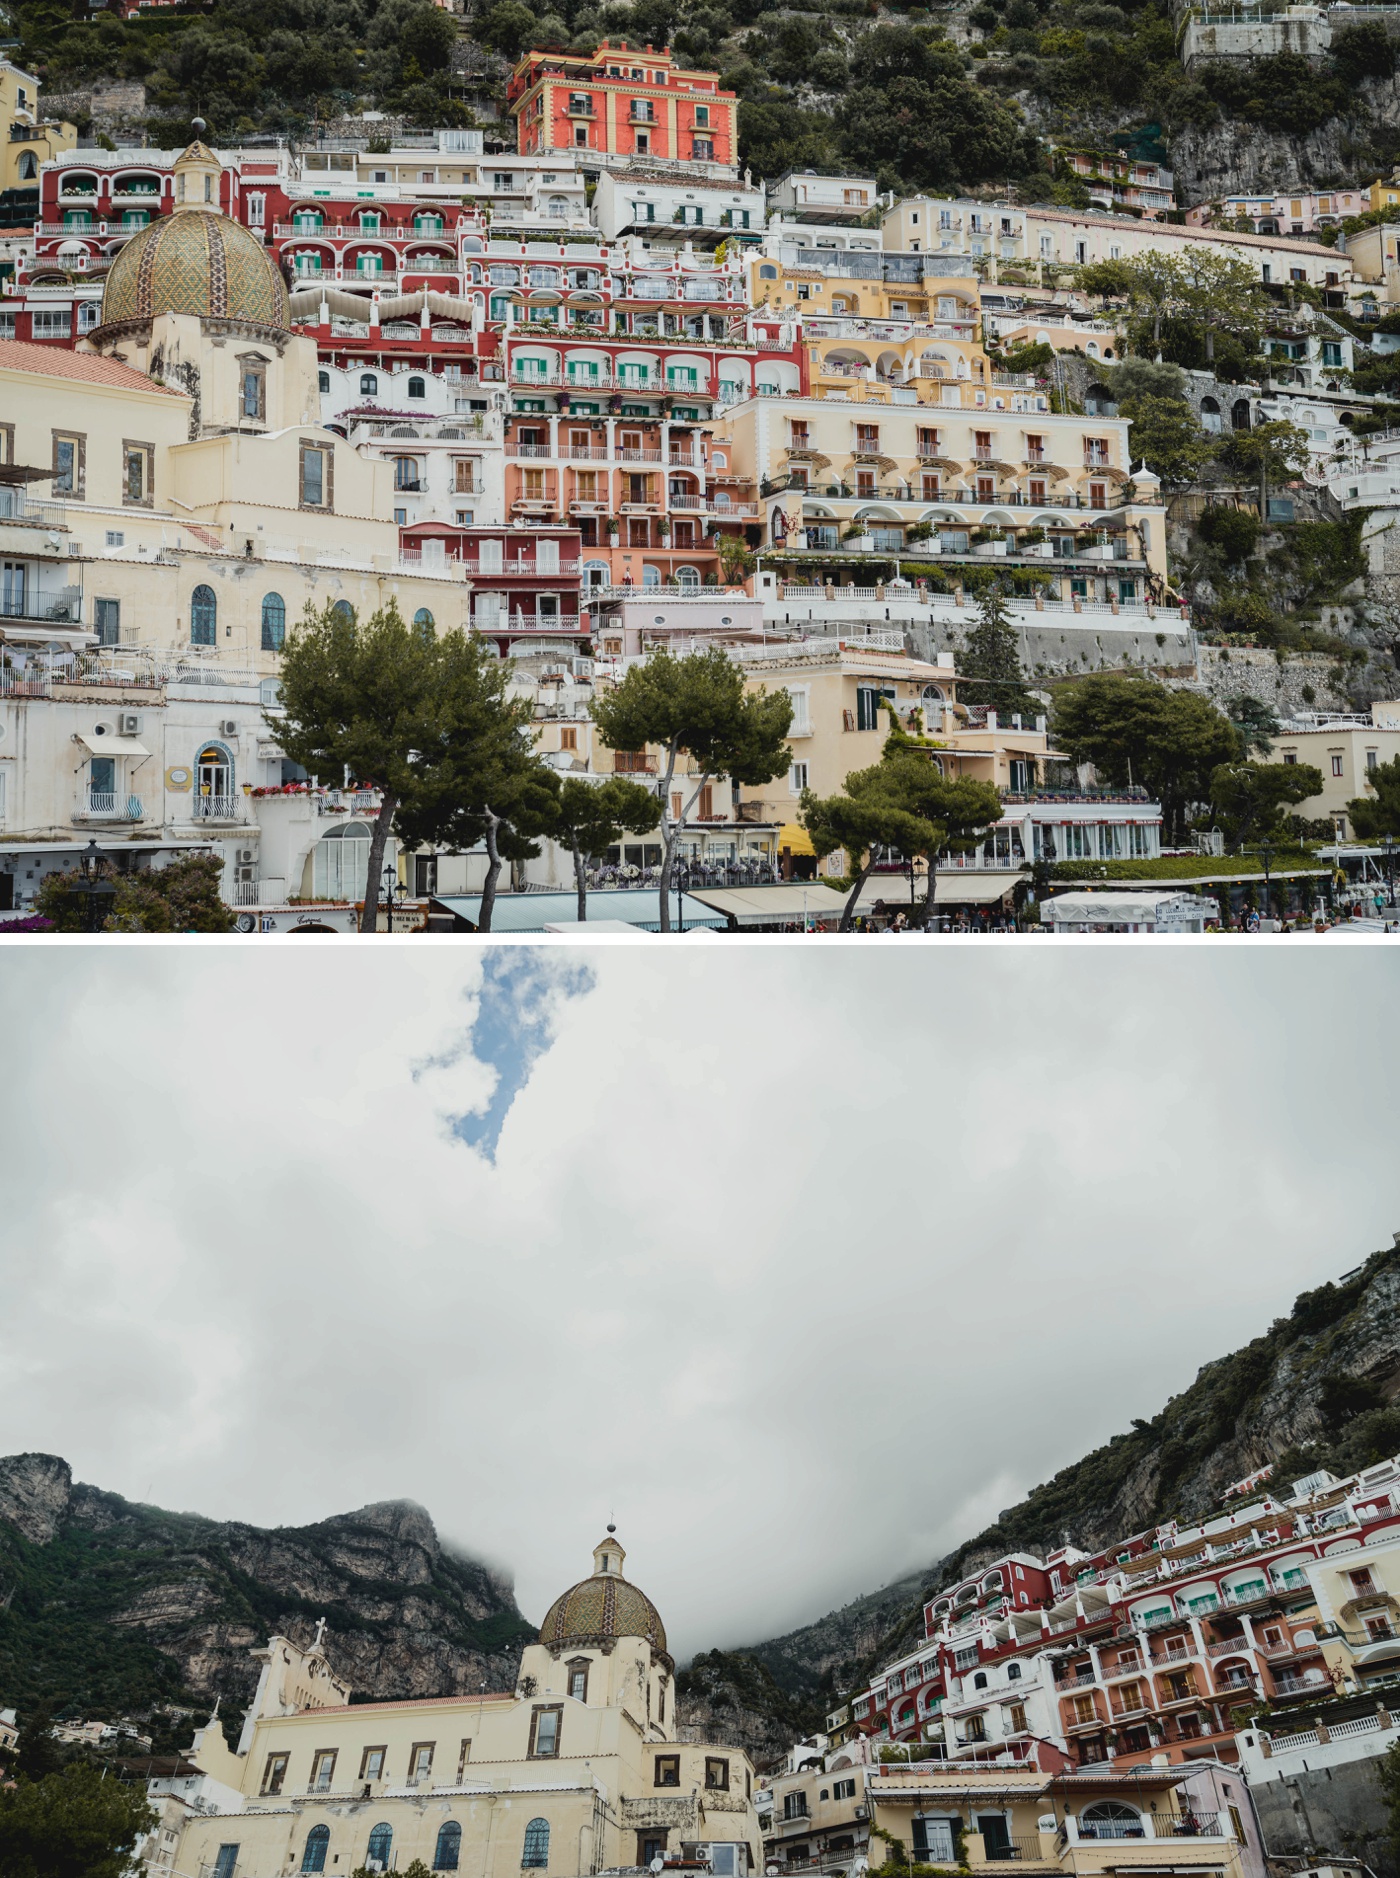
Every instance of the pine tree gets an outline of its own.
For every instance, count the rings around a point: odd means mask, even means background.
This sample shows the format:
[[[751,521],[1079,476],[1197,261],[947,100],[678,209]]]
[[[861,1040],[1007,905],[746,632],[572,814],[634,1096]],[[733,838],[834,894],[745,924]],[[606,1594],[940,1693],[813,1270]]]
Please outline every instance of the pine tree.
[[[1001,585],[992,581],[978,597],[978,623],[970,630],[958,658],[958,696],[961,702],[995,709],[999,724],[1006,727],[1017,714],[1025,726],[1033,729],[1037,716],[1045,713],[1046,705],[1028,690],[1019,654],[1016,629],[1007,614]]]

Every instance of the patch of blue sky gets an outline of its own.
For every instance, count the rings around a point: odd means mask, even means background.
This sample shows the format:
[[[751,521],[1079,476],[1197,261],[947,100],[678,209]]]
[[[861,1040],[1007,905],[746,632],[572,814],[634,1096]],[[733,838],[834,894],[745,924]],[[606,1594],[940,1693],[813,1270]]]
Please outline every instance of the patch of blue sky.
[[[562,1003],[591,991],[595,981],[591,969],[579,963],[556,958],[543,951],[520,948],[491,953],[486,957],[477,1015],[471,1033],[471,1054],[495,1072],[495,1086],[483,1110],[452,1117],[452,1132],[494,1166],[499,1139],[512,1104],[529,1079],[535,1064],[553,1043]]]

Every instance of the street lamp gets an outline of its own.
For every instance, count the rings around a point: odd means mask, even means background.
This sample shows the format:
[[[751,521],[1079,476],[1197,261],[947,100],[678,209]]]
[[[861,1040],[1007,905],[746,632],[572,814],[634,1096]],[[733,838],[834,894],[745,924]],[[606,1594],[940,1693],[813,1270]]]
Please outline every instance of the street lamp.
[[[402,894],[403,889],[398,877],[397,866],[393,863],[386,863],[382,871],[380,896],[386,906],[386,929],[391,935],[393,931],[393,913],[396,893]]]
[[[1256,848],[1244,851],[1258,854],[1262,858],[1264,873],[1264,902],[1263,911],[1264,917],[1270,917],[1270,864],[1274,845],[1265,836]]]
[[[1387,833],[1380,839],[1383,852],[1387,885],[1387,904],[1393,906],[1395,900],[1393,866],[1396,843],[1393,834]]]
[[[73,883],[73,891],[84,895],[84,930],[92,933],[100,930],[115,899],[115,887],[102,877],[100,870],[103,857],[93,837],[79,859],[79,879]]]
[[[690,883],[689,866],[686,859],[678,857],[673,865],[677,905],[677,932],[684,933],[683,897]]]

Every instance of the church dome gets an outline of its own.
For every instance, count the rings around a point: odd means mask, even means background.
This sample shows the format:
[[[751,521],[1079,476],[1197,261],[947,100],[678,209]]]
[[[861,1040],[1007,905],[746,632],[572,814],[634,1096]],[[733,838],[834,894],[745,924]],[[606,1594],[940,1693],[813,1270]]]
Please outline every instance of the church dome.
[[[108,272],[102,300],[101,324],[150,319],[168,313],[245,320],[285,330],[288,324],[288,299],[283,279],[256,236],[203,200],[184,200],[185,179],[216,179],[221,167],[213,154],[196,141],[174,166],[180,193],[173,211],[154,220],[121,249]]]
[[[619,1638],[631,1637],[645,1639],[656,1653],[667,1658],[666,1636],[660,1616],[648,1596],[620,1575],[625,1555],[620,1545],[610,1537],[595,1550],[595,1573],[564,1592],[551,1606],[539,1631],[539,1642],[557,1653],[570,1648],[600,1648],[609,1652]]]

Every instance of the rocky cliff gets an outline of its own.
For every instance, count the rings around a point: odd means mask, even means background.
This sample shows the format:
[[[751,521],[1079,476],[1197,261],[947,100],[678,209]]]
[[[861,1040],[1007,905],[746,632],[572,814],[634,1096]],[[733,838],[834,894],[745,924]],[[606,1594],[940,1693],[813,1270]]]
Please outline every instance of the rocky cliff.
[[[1160,1411],[1054,1476],[945,1558],[788,1635],[712,1659],[702,1695],[707,1713],[725,1713],[761,1753],[820,1726],[823,1714],[881,1664],[910,1647],[921,1632],[921,1609],[927,1596],[1013,1549],[1044,1553],[1065,1538],[1089,1551],[1169,1517],[1196,1518],[1213,1510],[1226,1486],[1271,1462],[1284,1481],[1321,1466],[1348,1472],[1400,1451],[1400,1321],[1400,1239],[1336,1282],[1299,1296],[1291,1312],[1243,1348],[1203,1367],[1192,1385]]]
[[[333,1666],[361,1693],[389,1699],[512,1686],[521,1646],[533,1632],[517,1608],[511,1588],[487,1567],[443,1545],[427,1512],[411,1502],[384,1502],[304,1527],[271,1529],[161,1511],[73,1481],[68,1463],[51,1455],[27,1454],[0,1459],[0,1692],[6,1705],[48,1700],[96,1717],[145,1712],[161,1702],[197,1703],[221,1694],[235,1711],[253,1694],[257,1670],[248,1653],[274,1630],[309,1636],[318,1617],[327,1618],[326,1642]]]

